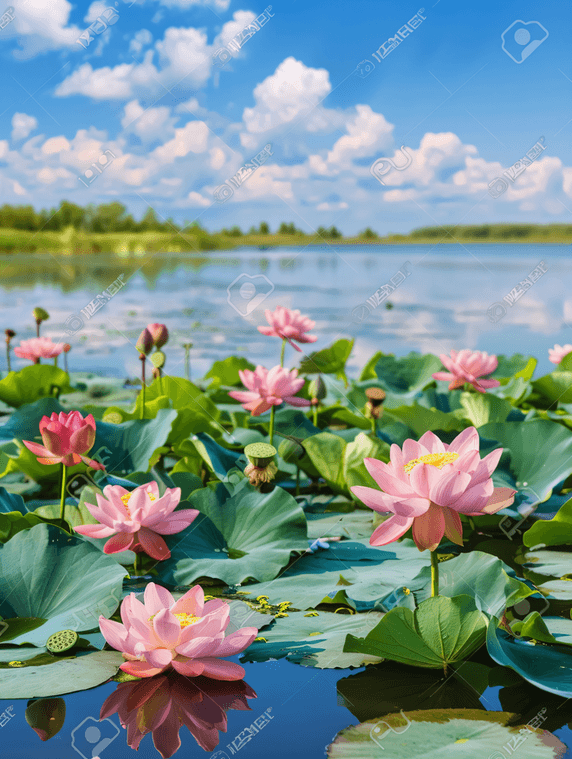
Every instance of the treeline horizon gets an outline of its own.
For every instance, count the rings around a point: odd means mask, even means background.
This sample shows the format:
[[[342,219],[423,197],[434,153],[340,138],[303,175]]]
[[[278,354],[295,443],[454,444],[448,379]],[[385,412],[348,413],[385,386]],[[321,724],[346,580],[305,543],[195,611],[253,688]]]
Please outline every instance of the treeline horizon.
[[[252,226],[245,232],[237,225],[214,232],[204,229],[196,221],[177,224],[171,217],[165,221],[158,218],[156,212],[150,207],[138,222],[124,205],[117,201],[96,205],[91,203],[85,207],[63,200],[59,207],[37,211],[30,205],[13,206],[6,203],[0,207],[0,229],[9,229],[33,232],[63,232],[71,227],[78,232],[100,234],[113,233],[162,232],[200,232],[204,235],[238,237],[253,235],[286,235],[310,237],[316,234],[329,239],[342,239],[346,237],[335,225],[328,228],[321,226],[314,232],[306,233],[292,223],[282,222],[273,233],[267,222],[261,221],[258,227]],[[375,241],[386,240],[401,241],[411,239],[450,239],[456,237],[484,240],[523,239],[534,236],[545,237],[572,237],[572,224],[560,224],[501,223],[463,226],[447,225],[417,228],[406,234],[394,234],[380,235],[369,227],[349,238]]]

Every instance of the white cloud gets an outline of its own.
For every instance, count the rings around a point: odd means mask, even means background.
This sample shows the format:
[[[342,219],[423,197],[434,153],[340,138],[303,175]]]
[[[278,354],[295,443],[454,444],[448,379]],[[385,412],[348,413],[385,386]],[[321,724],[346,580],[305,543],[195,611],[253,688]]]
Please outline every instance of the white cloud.
[[[171,136],[174,134],[174,124],[177,119],[170,116],[170,108],[163,106],[155,108],[144,109],[137,100],[133,100],[125,105],[124,115],[121,120],[121,124],[126,131],[130,131],[138,135],[144,143]]]
[[[347,202],[323,202],[317,205],[316,210],[321,211],[335,211],[344,210],[348,208],[349,206]]]
[[[31,132],[37,128],[38,122],[36,118],[23,113],[15,113],[12,118],[12,127],[13,127],[11,135],[13,141],[18,141],[27,138]]]
[[[95,21],[108,6],[107,0],[94,0],[89,7],[87,13],[84,18],[85,23],[89,25]]]
[[[153,40],[153,37],[150,31],[146,29],[142,29],[136,33],[130,41],[129,52],[136,55],[140,54],[143,48],[151,44]]]
[[[188,195],[189,206],[207,207],[211,205],[213,201],[211,198],[210,200],[204,197],[198,192],[192,191]]]
[[[22,49],[15,52],[14,56],[19,59],[28,59],[38,54],[53,50],[74,46],[78,37],[83,30],[75,26],[67,27],[72,6],[68,0],[18,0],[14,14],[15,18],[2,32],[4,38],[16,38]]]

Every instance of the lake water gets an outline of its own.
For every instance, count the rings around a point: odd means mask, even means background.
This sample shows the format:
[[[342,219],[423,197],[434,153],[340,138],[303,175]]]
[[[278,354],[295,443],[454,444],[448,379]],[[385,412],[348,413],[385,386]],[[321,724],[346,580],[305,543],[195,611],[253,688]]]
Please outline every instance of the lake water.
[[[266,324],[263,310],[280,305],[299,309],[316,321],[317,342],[306,351],[323,348],[340,337],[356,338],[348,373],[355,376],[375,350],[402,356],[410,351],[441,353],[464,348],[511,354],[517,352],[535,355],[539,360],[535,377],[552,370],[547,349],[557,343],[572,343],[572,259],[567,245],[520,245],[450,244],[446,245],[345,246],[324,245],[304,248],[244,249],[193,254],[148,254],[139,258],[120,258],[110,255],[68,257],[48,255],[4,255],[0,257],[0,300],[4,325],[18,332],[15,342],[36,335],[31,309],[42,305],[51,315],[42,326],[42,334],[71,344],[70,367],[72,371],[92,370],[115,376],[139,376],[140,365],[134,345],[143,327],[150,322],[167,323],[172,337],[166,349],[166,373],[184,377],[184,342],[192,342],[191,377],[201,378],[214,361],[235,353],[267,366],[278,363],[280,344],[259,334],[256,326]],[[532,286],[519,286],[542,261],[545,272]],[[124,284],[110,300],[104,296],[94,300],[115,281]],[[293,364],[299,359],[289,347],[286,362]],[[20,368],[28,362],[13,358],[13,368]]]

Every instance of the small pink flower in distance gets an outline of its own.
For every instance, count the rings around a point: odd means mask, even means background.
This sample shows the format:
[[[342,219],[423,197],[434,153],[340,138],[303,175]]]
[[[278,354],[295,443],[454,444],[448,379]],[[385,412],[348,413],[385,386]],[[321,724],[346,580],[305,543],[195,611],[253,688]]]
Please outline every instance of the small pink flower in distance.
[[[62,463],[66,466],[72,466],[78,464],[82,461],[95,469],[104,470],[104,466],[98,462],[85,456],[95,443],[96,427],[94,416],[90,414],[84,419],[79,411],[74,410],[68,413],[62,412],[58,415],[54,411],[50,417],[44,416],[39,425],[39,430],[42,437],[43,445],[30,441],[23,440],[24,445],[37,456],[39,464],[48,465]]]
[[[276,336],[287,340],[297,351],[302,352],[301,350],[292,340],[302,343],[312,343],[317,341],[317,336],[304,334],[315,327],[315,322],[310,319],[306,316],[302,316],[300,310],[292,310],[279,305],[273,313],[268,309],[265,310],[265,316],[270,326],[268,327],[259,326],[258,329],[262,334],[269,336]]]
[[[253,642],[258,633],[257,627],[244,627],[225,637],[225,631],[229,622],[229,605],[218,598],[204,604],[204,593],[200,586],[196,585],[177,601],[166,589],[150,582],[145,589],[143,603],[132,593],[123,600],[120,611],[123,624],[99,616],[100,629],[109,645],[121,652],[127,661],[120,666],[121,670],[137,677],[151,677],[171,668],[188,677],[204,676],[217,680],[241,680],[245,674],[244,668],[233,662],[225,661],[222,657],[228,657],[242,652]]]
[[[374,531],[369,543],[376,546],[385,545],[399,539],[411,526],[413,539],[419,549],[436,550],[444,535],[452,542],[462,546],[462,524],[459,513],[474,516],[492,514],[513,504],[516,491],[510,488],[494,487],[491,476],[501,457],[503,448],[496,449],[481,459],[479,453],[479,436],[476,428],[470,427],[461,432],[448,446],[429,430],[417,441],[408,438],[401,449],[395,443],[391,447],[389,464],[368,457],[364,461],[366,468],[381,490],[363,486],[351,487],[352,492],[369,507],[378,512],[394,514]]]
[[[572,344],[567,344],[563,346],[556,344],[553,349],[549,349],[549,360],[555,364],[559,364],[565,356],[572,352]]]
[[[20,358],[30,360],[37,364],[40,358],[48,359],[57,357],[61,354],[64,348],[64,343],[55,343],[48,337],[37,337],[21,341],[19,346],[14,347],[14,354]]]
[[[485,352],[473,351],[467,349],[457,352],[451,349],[451,357],[441,353],[440,360],[450,372],[437,372],[432,375],[433,379],[439,380],[450,381],[449,390],[460,388],[466,383],[470,383],[478,392],[485,393],[487,389],[499,386],[500,382],[495,379],[477,379],[480,377],[492,373],[498,367],[498,358],[494,355],[489,355]]]
[[[250,411],[253,416],[257,416],[268,410],[273,406],[279,405],[285,402],[293,406],[311,406],[311,401],[306,399],[295,397],[296,393],[303,387],[305,380],[297,377],[297,369],[289,370],[278,365],[269,370],[259,364],[254,371],[248,370],[239,370],[240,379],[249,392],[237,391],[228,392],[230,396],[241,403],[244,409]]]
[[[111,537],[104,545],[104,553],[109,554],[130,550],[137,552],[144,552],[156,560],[168,559],[171,553],[161,535],[178,533],[190,525],[200,512],[195,509],[185,509],[174,511],[181,498],[181,488],[167,489],[160,498],[157,482],[151,482],[140,486],[131,492],[120,486],[109,485],[104,488],[103,495],[96,494],[97,506],[86,503],[87,509],[100,524],[94,525],[82,525],[73,529],[80,534],[95,538]]]

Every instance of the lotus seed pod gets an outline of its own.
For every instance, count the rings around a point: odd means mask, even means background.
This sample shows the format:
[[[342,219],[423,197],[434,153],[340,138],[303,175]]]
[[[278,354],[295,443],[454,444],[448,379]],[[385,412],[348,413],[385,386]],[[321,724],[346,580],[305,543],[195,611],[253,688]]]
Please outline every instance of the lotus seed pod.
[[[289,439],[285,439],[279,444],[278,452],[283,460],[289,463],[295,463],[305,455],[305,450],[301,444],[294,440]]]
[[[33,309],[33,315],[35,320],[38,324],[44,321],[49,319],[49,314],[42,308],[38,307]]]
[[[6,329],[5,331],[6,337],[6,342],[9,343],[12,338],[16,336],[16,332],[10,329]]]
[[[142,332],[135,346],[139,353],[147,356],[151,351],[153,347],[153,338],[151,334],[146,327]]]
[[[386,395],[382,389],[378,387],[371,387],[366,389],[365,394],[372,406],[376,407],[382,404],[385,399]]]
[[[150,356],[150,360],[155,368],[160,369],[164,366],[166,359],[165,354],[161,351],[156,351]]]
[[[147,329],[151,335],[153,341],[153,345],[158,349],[162,348],[167,342],[169,338],[168,331],[166,325],[161,324],[157,323],[147,325]]]
[[[311,398],[316,398],[321,401],[324,400],[327,394],[327,389],[324,381],[319,374],[318,377],[310,382],[308,388],[308,392]]]
[[[266,443],[261,442],[247,445],[244,450],[245,455],[254,466],[262,468],[268,466],[273,459],[277,452],[275,447]]]
[[[46,644],[48,651],[54,654],[63,653],[73,648],[77,643],[79,639],[77,632],[70,630],[62,630],[50,636],[47,641]]]

